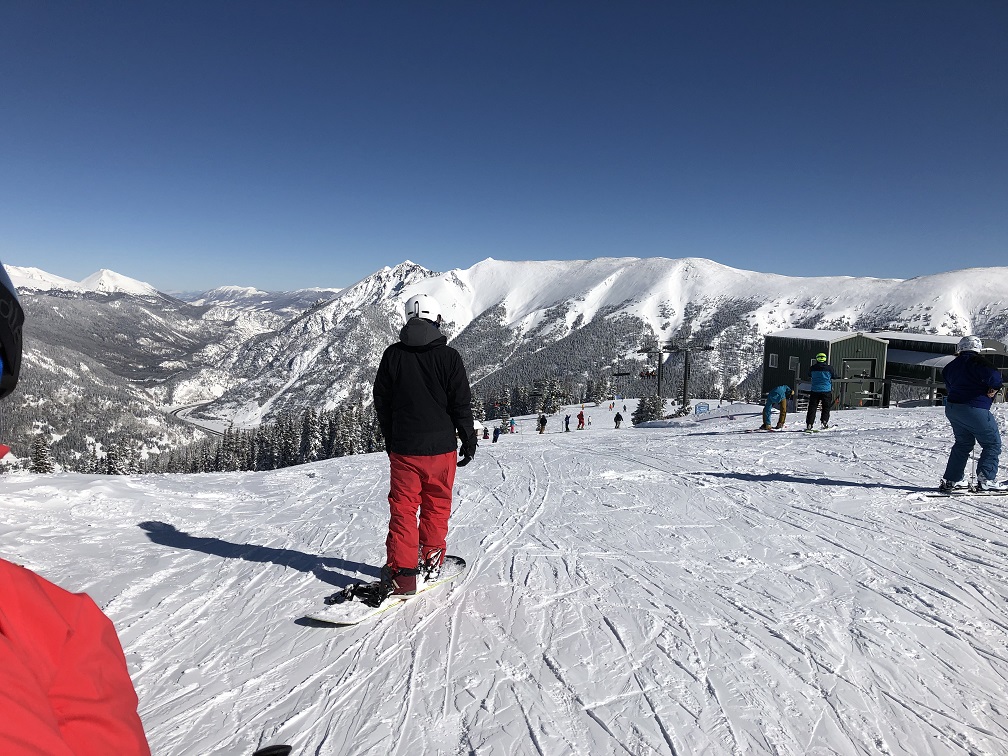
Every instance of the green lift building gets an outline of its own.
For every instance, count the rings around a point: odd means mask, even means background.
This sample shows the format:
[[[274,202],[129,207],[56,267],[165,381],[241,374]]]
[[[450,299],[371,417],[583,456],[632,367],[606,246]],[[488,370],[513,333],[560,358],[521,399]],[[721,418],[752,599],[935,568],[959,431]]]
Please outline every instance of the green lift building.
[[[955,347],[961,337],[910,333],[899,331],[853,332],[806,329],[788,329],[765,336],[764,358],[763,395],[779,385],[789,385],[801,397],[810,392],[809,371],[816,354],[824,352],[838,379],[834,385],[834,394],[840,409],[875,406],[889,406],[890,390],[893,382],[928,388],[932,401],[940,401],[945,391],[940,372],[955,356]],[[1008,348],[1000,341],[984,338],[984,356],[1008,377]]]
[[[852,379],[851,382],[838,382],[833,394],[839,395],[838,407],[877,406],[882,403],[886,374],[886,357],[888,342],[874,334],[806,329],[789,329],[765,336],[763,388],[763,396],[777,386],[787,385],[796,390],[799,396],[810,393],[809,379],[811,366],[817,354],[824,352],[838,379]]]

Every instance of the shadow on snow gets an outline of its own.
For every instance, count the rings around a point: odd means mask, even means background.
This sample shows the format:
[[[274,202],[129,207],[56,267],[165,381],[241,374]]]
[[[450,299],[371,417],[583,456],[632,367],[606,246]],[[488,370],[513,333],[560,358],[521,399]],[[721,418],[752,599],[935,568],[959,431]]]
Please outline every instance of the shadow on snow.
[[[192,536],[170,524],[156,521],[146,521],[139,524],[153,543],[174,548],[190,550],[228,559],[240,559],[251,562],[272,563],[314,575],[321,581],[341,588],[361,580],[360,574],[376,578],[380,577],[380,569],[363,563],[328,557],[322,557],[291,549],[285,549],[249,544],[238,544],[211,537]],[[340,573],[332,570],[341,570],[358,575]]]
[[[707,472],[697,472],[692,474],[714,477],[729,478],[752,482],[779,482],[814,485],[847,487],[884,488],[912,493],[917,492],[936,492],[937,486],[926,487],[910,485],[899,485],[877,482],[863,482],[833,479],[821,477],[803,477],[781,473],[767,473],[763,474],[711,471]]]

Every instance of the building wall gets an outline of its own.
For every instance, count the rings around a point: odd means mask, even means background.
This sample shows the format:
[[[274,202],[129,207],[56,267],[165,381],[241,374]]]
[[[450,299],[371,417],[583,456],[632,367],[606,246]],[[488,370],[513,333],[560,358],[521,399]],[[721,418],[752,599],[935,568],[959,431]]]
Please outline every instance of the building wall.
[[[772,389],[782,385],[787,385],[793,388],[797,388],[795,371],[791,366],[791,358],[797,358],[799,373],[799,380],[807,380],[810,363],[819,352],[825,352],[828,356],[830,344],[828,340],[790,338],[768,335],[765,339],[763,363],[764,368],[762,390],[764,398]],[[770,367],[771,355],[777,354],[777,367]]]
[[[853,373],[860,372],[861,367],[865,367],[873,378],[885,378],[885,360],[887,347],[886,342],[852,332],[849,336],[835,340],[794,338],[769,335],[765,337],[763,391],[764,396],[775,387],[785,384],[797,389],[797,383],[809,380],[811,365],[817,353],[824,352],[827,356],[827,363],[832,366],[838,378],[842,378],[845,361],[850,365],[856,365],[859,369],[847,371]],[[770,367],[771,357],[777,354],[777,367]],[[797,381],[793,365],[792,357],[797,359],[798,373]]]

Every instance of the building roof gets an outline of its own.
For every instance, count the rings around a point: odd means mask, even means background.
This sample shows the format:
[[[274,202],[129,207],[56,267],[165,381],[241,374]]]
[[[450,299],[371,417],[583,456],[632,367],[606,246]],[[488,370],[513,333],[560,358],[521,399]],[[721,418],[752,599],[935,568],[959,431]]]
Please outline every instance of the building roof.
[[[961,340],[962,336],[939,335],[912,333],[897,331],[882,331],[872,335],[888,340],[916,341],[920,343],[933,344],[956,345]],[[981,337],[985,353],[1004,354],[1008,353],[1008,347],[1002,342],[994,338]]]
[[[880,331],[871,333],[875,337],[888,340],[900,340],[939,344],[949,344],[953,345],[957,344],[962,337],[958,336],[919,333],[900,331]]]
[[[939,354],[928,352],[894,349],[888,349],[886,362],[889,364],[896,364],[929,367],[941,369],[955,358],[955,355]]]
[[[956,345],[962,337],[949,335],[919,333],[902,331],[878,331],[864,332],[806,329],[799,329],[795,328],[778,331],[767,335],[777,337],[820,341],[833,343],[853,337],[858,336],[880,341],[908,341],[929,344]],[[1008,346],[998,340],[985,337],[981,339],[984,344],[985,352],[989,351],[998,354],[1008,354]]]
[[[793,328],[775,332],[767,335],[775,337],[821,341],[832,343],[842,341],[853,337],[860,336],[878,341],[883,341],[879,334],[860,332]]]

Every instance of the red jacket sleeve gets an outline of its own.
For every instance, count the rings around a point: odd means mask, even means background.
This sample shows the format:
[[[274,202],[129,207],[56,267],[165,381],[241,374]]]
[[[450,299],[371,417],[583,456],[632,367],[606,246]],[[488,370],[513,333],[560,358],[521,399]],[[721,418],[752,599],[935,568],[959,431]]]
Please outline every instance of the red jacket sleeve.
[[[0,559],[0,712],[0,753],[11,756],[33,754],[89,756],[113,754],[149,756],[150,752],[137,711],[137,699],[126,665],[122,649],[112,623],[86,594],[71,594],[28,571]]]

